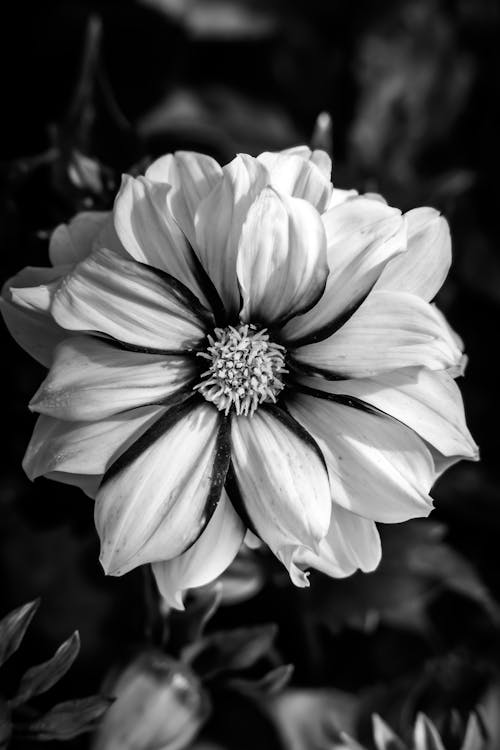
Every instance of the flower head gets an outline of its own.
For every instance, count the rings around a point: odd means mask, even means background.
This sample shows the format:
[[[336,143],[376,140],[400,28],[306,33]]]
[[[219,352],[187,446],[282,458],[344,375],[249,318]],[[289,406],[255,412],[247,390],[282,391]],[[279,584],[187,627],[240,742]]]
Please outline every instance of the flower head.
[[[223,168],[207,155],[183,152],[157,159],[142,178],[124,177],[112,214],[82,214],[54,232],[50,247],[53,269],[27,269],[9,282],[2,308],[14,337],[51,370],[30,405],[40,416],[23,464],[30,478],[42,475],[80,486],[96,500],[95,520],[101,540],[101,560],[106,571],[117,576],[143,563],[153,563],[160,589],[171,605],[182,607],[182,590],[210,582],[231,564],[249,530],[263,541],[287,567],[296,585],[308,585],[306,568],[313,567],[335,577],[375,568],[381,555],[375,522],[398,522],[431,512],[430,488],[439,472],[462,457],[477,458],[477,450],[465,424],[462,402],[454,377],[461,372],[462,345],[432,301],[451,264],[447,222],[432,208],[415,209],[404,216],[377,196],[367,197],[332,188],[328,155],[304,148],[252,157],[241,154]]]

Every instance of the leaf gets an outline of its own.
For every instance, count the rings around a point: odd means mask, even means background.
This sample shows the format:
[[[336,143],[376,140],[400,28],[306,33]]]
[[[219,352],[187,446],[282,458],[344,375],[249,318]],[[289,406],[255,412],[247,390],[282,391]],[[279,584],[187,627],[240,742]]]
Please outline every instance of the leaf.
[[[260,695],[264,694],[273,695],[283,690],[291,679],[294,668],[290,663],[289,665],[282,665],[270,671],[263,677],[257,680],[248,680],[236,678],[227,682],[230,687],[241,692],[250,693]]]
[[[57,705],[40,718],[22,727],[23,732],[39,741],[54,740],[69,740],[85,732],[93,730],[97,721],[101,718],[114,700],[100,696],[91,696],[86,698],[64,702]]]
[[[394,626],[425,633],[429,625],[427,611],[428,605],[447,589],[473,600],[496,622],[499,617],[499,609],[468,560],[442,540],[446,529],[440,524],[426,519],[423,523],[418,520],[392,526],[381,526],[383,557],[377,570],[369,574],[357,573],[348,579],[334,580],[319,577],[307,592],[312,600],[313,616],[324,622],[333,633],[346,625],[367,629],[381,620]]]
[[[183,650],[182,659],[191,664],[195,671],[205,679],[209,679],[223,672],[243,670],[252,666],[260,659],[268,654],[272,647],[277,631],[277,625],[265,625],[217,632],[204,638]]]
[[[18,648],[35,613],[41,600],[37,599],[14,610],[4,617],[0,622],[0,666],[4,663]]]
[[[12,703],[16,706],[27,701],[33,696],[47,691],[63,677],[72,665],[80,650],[80,640],[78,631],[75,631],[72,636],[63,643],[57,650],[51,659],[41,664],[28,669],[22,677],[17,693]]]

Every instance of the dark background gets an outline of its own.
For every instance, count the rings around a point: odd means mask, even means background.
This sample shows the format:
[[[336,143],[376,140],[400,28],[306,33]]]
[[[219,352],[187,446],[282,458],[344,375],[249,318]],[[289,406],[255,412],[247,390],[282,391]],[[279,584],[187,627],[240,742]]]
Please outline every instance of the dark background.
[[[462,386],[470,430],[481,448],[482,463],[455,466],[435,486],[437,511],[429,522],[382,529],[386,559],[380,572],[332,583],[313,573],[311,591],[290,591],[268,559],[261,562],[266,583],[255,598],[219,612],[214,623],[221,627],[271,621],[280,625],[278,644],[285,662],[295,662],[294,685],[310,689],[325,687],[382,697],[377,706],[398,723],[401,685],[424,685],[414,702],[436,716],[453,705],[467,712],[496,679],[499,665],[500,537],[499,395],[500,247],[499,194],[500,8],[494,0],[357,0],[293,0],[85,2],[6,2],[0,29],[0,255],[2,282],[24,265],[46,265],[49,231],[81,209],[110,207],[122,171],[140,172],[153,156],[176,149],[196,149],[228,162],[239,150],[254,154],[310,141],[318,113],[328,111],[333,121],[333,184],[384,193],[389,202],[405,210],[420,205],[435,205],[450,220],[455,264],[436,302],[462,337],[470,360]],[[140,572],[121,579],[105,579],[100,570],[90,501],[76,490],[41,479],[31,485],[22,472],[21,461],[34,421],[26,406],[44,372],[2,332],[2,432],[0,494],[0,614],[39,595],[43,603],[21,653],[3,670],[6,693],[26,665],[42,660],[77,627],[84,641],[79,659],[50,700],[82,696],[98,690],[105,671],[143,640],[145,613]],[[237,748],[275,746],[258,722],[251,723],[256,734],[234,739],[216,716],[208,731]]]

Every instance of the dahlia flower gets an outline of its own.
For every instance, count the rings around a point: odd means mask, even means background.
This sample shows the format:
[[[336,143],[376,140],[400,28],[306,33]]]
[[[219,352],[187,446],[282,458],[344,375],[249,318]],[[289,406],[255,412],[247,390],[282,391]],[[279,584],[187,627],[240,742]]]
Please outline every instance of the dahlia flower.
[[[475,459],[478,452],[465,424],[461,396],[454,379],[462,370],[462,345],[432,301],[451,265],[448,223],[432,208],[418,208],[403,215],[380,198],[332,188],[329,156],[302,146],[287,152],[240,155],[224,167],[208,156],[184,151],[157,159],[142,178],[125,175],[111,214],[84,213],[54,231],[49,248],[52,269],[27,268],[9,282],[1,304],[8,327],[21,345],[51,369],[29,406],[39,417],[23,463],[30,479],[42,475],[82,487],[95,501],[95,521],[101,541],[101,562],[107,574],[120,575],[142,564],[152,563],[161,592],[173,606],[182,607],[182,591],[213,581],[229,566],[244,540],[253,545],[259,537],[286,566],[295,585],[306,586],[308,567],[336,577],[376,568],[381,554],[376,522],[392,523],[429,514],[433,504],[428,492],[440,471],[461,458]]]

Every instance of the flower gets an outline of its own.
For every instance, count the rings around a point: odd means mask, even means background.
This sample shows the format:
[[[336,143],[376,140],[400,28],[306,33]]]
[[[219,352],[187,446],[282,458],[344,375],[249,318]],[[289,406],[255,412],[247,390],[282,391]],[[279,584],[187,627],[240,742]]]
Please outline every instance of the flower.
[[[432,208],[418,208],[403,215],[380,198],[332,188],[327,153],[300,147],[286,152],[239,156],[222,168],[209,156],[187,152],[160,157],[141,178],[124,177],[112,214],[85,213],[55,231],[50,244],[51,269],[26,269],[8,283],[2,306],[7,324],[19,343],[51,369],[29,406],[40,415],[23,464],[31,479],[41,475],[80,486],[96,500],[95,517],[105,572],[118,576],[141,564],[152,563],[160,589],[171,606],[182,607],[182,591],[215,580],[233,560],[244,539],[252,544],[258,536],[287,568],[295,585],[308,585],[307,567],[338,577],[375,569],[382,553],[375,522],[399,522],[431,512],[430,488],[440,472],[461,458],[477,459],[477,449],[466,427],[461,396],[453,378],[462,372],[462,344],[431,301],[443,282],[450,264],[450,238],[446,221]]]
[[[186,666],[159,651],[141,652],[119,675],[110,692],[116,700],[108,710],[96,733],[92,748],[96,750],[180,750],[190,744],[207,718],[210,711],[209,697],[194,673]]]

